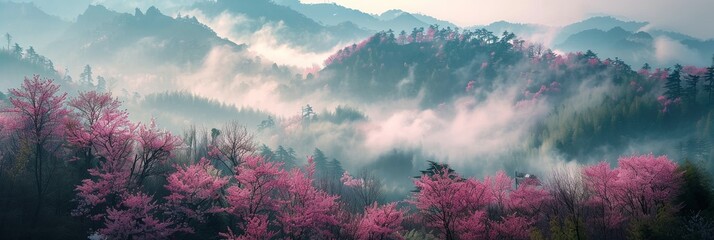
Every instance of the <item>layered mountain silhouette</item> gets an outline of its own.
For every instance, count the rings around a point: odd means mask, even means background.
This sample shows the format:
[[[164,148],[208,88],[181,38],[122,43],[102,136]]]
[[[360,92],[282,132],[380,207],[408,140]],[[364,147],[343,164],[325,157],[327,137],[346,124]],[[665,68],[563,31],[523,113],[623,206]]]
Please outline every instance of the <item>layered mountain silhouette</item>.
[[[70,22],[64,21],[58,17],[47,14],[32,3],[24,3],[6,2],[0,1],[0,32],[3,36],[0,46],[8,47],[4,34],[9,33],[12,37],[11,42],[16,42],[23,43],[24,46],[32,46],[43,50],[49,42],[58,37],[70,26]]]
[[[323,25],[289,7],[279,5],[267,0],[220,0],[216,1],[207,1],[196,3],[192,7],[200,10],[209,17],[214,18],[226,13],[246,19],[235,25],[233,30],[240,34],[250,34],[268,28],[279,43],[302,47],[315,51],[324,51],[339,43],[351,42],[366,37],[371,33],[354,24],[342,22],[334,25]]]
[[[175,18],[164,15],[155,7],[148,8],[145,13],[138,9],[132,14],[115,12],[100,5],[92,5],[81,15],[77,19],[58,39],[51,43],[51,56],[63,61],[102,64],[116,64],[137,67],[145,67],[150,68],[154,65],[171,64],[183,67],[189,67],[200,64],[205,56],[214,46],[224,46],[238,50],[244,47],[219,37],[208,27],[200,23],[194,18]]]
[[[380,31],[392,30],[396,32],[405,31],[410,31],[414,28],[424,27],[425,28],[431,25],[438,25],[442,27],[456,27],[456,25],[447,21],[440,20],[430,16],[414,13],[410,13],[397,9],[389,10],[379,15],[373,15],[332,3],[325,3],[305,4],[301,3],[297,0],[275,0],[276,3],[289,7],[323,24],[330,26],[350,22],[362,28],[369,30],[373,32]]]

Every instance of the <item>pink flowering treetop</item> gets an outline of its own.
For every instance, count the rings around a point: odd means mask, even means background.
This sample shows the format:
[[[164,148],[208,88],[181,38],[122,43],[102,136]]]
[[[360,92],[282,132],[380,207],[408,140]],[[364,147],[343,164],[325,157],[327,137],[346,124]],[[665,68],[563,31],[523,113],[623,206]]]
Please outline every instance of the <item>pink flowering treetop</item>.
[[[404,216],[404,212],[396,208],[396,203],[393,202],[380,207],[375,203],[367,208],[366,209],[364,215],[359,222],[357,234],[357,238],[361,240],[401,239],[403,239],[399,232],[403,230],[402,223]]]
[[[206,214],[215,213],[223,210],[219,204],[224,186],[228,183],[228,178],[219,176],[219,171],[213,167],[207,159],[202,158],[198,163],[183,167],[176,166],[177,171],[169,175],[165,187],[171,194],[165,197],[169,211],[178,216],[178,219],[195,220],[202,223]]]
[[[276,194],[286,188],[286,172],[280,168],[282,164],[275,162],[269,162],[259,156],[247,156],[242,164],[235,168],[235,174],[234,178],[238,184],[228,188],[226,199],[229,204],[229,211],[233,214],[242,218],[252,218],[253,215],[260,214],[269,214],[276,211],[281,202]]]
[[[612,170],[606,162],[601,163],[583,168],[583,175],[585,184],[590,193],[590,197],[587,203],[590,206],[595,207],[597,216],[596,221],[602,226],[609,228],[614,228],[620,225],[625,219],[620,210],[621,200],[619,185],[619,169]]]
[[[20,89],[9,89],[11,95],[9,100],[13,107],[5,110],[14,114],[20,122],[18,126],[21,134],[33,144],[37,144],[42,148],[46,148],[48,143],[52,140],[57,141],[64,133],[64,124],[65,118],[68,113],[64,106],[64,101],[66,97],[66,93],[59,94],[59,85],[54,84],[52,79],[40,79],[40,75],[34,75],[32,79],[25,78]]]
[[[277,233],[269,230],[269,224],[268,217],[264,215],[255,215],[250,218],[247,221],[242,227],[244,233],[241,235],[235,235],[232,230],[228,229],[228,233],[220,233],[219,235],[223,238],[229,240],[261,240],[270,239],[274,237]]]
[[[433,175],[423,175],[414,181],[414,183],[418,191],[409,202],[415,205],[427,226],[437,229],[442,239],[457,239],[463,231],[477,226],[478,222],[470,222],[460,221],[463,219],[467,219],[479,214],[478,211],[482,209],[490,203],[493,198],[492,191],[484,184],[475,180],[462,178],[455,173],[441,169],[436,171]],[[480,216],[475,216],[475,220],[481,220]],[[469,227],[463,227],[467,224],[471,224]]]
[[[681,174],[677,172],[677,165],[666,156],[655,156],[651,154],[621,157],[618,162],[618,185],[624,206],[624,210],[634,216],[638,216],[656,214],[659,208],[672,203],[679,193],[682,179]]]
[[[172,154],[173,150],[182,144],[182,140],[169,132],[164,130],[160,130],[156,125],[154,119],[152,119],[149,125],[140,124],[138,128],[136,140],[138,144],[135,156],[132,162],[130,180],[134,180],[133,184],[139,186],[142,184],[146,177],[156,174],[155,169],[160,165],[165,163]]]
[[[123,197],[121,202],[118,206],[108,209],[103,228],[97,230],[100,234],[109,239],[167,239],[172,235],[180,231],[187,231],[189,230],[169,218],[163,218],[158,216],[160,212],[159,206],[154,202],[152,197],[142,193],[136,194],[128,194]]]
[[[314,180],[315,166],[311,156],[308,160],[309,163],[305,173],[298,169],[294,169],[289,173],[287,178],[288,188],[286,192],[282,193],[282,198],[285,202],[280,206],[278,218],[284,234],[292,239],[313,238],[326,238],[331,236],[329,228],[338,224],[335,214],[337,210],[336,197],[314,187]]]
[[[46,79],[40,79],[39,75],[34,75],[32,79],[25,78],[19,89],[10,89],[10,96],[9,100],[12,106],[5,110],[11,119],[18,121],[10,126],[16,128],[17,135],[21,140],[22,147],[31,150],[27,160],[30,164],[34,179],[35,187],[38,199],[35,212],[39,212],[43,202],[43,198],[51,181],[52,172],[49,168],[50,163],[59,151],[63,142],[64,124],[68,112],[63,105],[67,94],[59,94],[59,85],[54,84],[52,80]]]
[[[364,185],[364,180],[360,178],[355,178],[350,175],[349,172],[345,171],[340,179],[342,183],[346,186],[351,187],[360,187]]]
[[[602,163],[584,168],[583,173],[586,187],[590,194],[588,204],[595,210],[596,216],[595,221],[604,228],[602,232],[607,233],[606,229],[618,227],[629,218],[639,218],[645,216],[652,216],[664,207],[671,206],[679,191],[681,184],[681,175],[677,170],[677,165],[665,156],[655,156],[651,154],[620,157],[617,169],[611,169],[607,163]]]
[[[130,160],[133,152],[133,139],[136,127],[130,122],[125,114],[113,115],[115,114],[103,114],[93,125],[89,133],[93,136],[87,139],[91,140],[91,144],[93,151],[100,159],[97,166],[88,170],[89,174],[92,178],[84,179],[80,185],[76,187],[78,207],[75,211],[73,215],[88,215],[93,219],[101,219],[105,214],[106,206],[117,204],[122,194],[128,190],[131,164]]]

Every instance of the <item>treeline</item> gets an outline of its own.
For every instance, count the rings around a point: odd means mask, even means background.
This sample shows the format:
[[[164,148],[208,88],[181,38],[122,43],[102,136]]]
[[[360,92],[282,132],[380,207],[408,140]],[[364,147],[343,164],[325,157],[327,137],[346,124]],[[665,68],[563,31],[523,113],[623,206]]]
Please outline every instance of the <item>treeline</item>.
[[[35,76],[25,80],[21,87],[10,91],[9,102],[2,112],[2,157],[0,161],[0,233],[4,239],[77,239],[89,236],[94,239],[215,239],[515,239],[580,239],[593,238],[616,239],[701,239],[712,235],[712,191],[708,176],[695,164],[687,162],[679,166],[665,156],[639,155],[622,157],[614,170],[606,163],[559,171],[542,178],[520,173],[512,178],[501,172],[483,179],[465,178],[446,165],[432,162],[414,181],[414,192],[406,201],[383,203],[381,177],[365,172],[353,176],[344,170],[338,160],[329,158],[318,149],[304,162],[289,148],[280,146],[274,151],[266,146],[256,147],[252,134],[242,125],[232,122],[199,135],[190,128],[182,138],[162,130],[153,123],[132,123],[118,100],[108,93],[84,92],[69,100],[52,81]]]
[[[597,149],[610,149],[621,152],[633,143],[644,139],[676,141],[663,150],[709,164],[714,136],[711,132],[711,97],[714,67],[678,66],[667,68],[653,68],[647,64],[640,69],[634,68],[619,59],[601,59],[593,52],[557,54],[541,45],[524,41],[507,32],[499,36],[485,30],[465,31],[432,26],[425,29],[417,28],[409,33],[380,32],[361,42],[340,50],[326,61],[327,66],[317,75],[316,80],[305,83],[310,88],[318,88],[325,84],[341,97],[356,98],[362,101],[386,101],[398,99],[419,99],[423,108],[435,108],[443,104],[447,106],[457,98],[470,97],[483,100],[497,88],[504,89],[517,88],[520,93],[513,100],[516,107],[526,108],[531,104],[548,105],[550,110],[544,119],[536,119],[536,129],[528,139],[527,149],[538,148],[555,149],[569,159],[587,159],[602,153]]]
[[[361,42],[340,50],[325,61],[326,67],[321,72],[318,83],[328,82],[331,89],[339,93],[365,101],[390,100],[401,98],[413,98],[423,92],[422,106],[431,107],[448,101],[464,93],[464,88],[470,80],[479,79],[482,86],[492,88],[492,81],[497,75],[496,70],[503,66],[513,65],[523,58],[522,54],[514,50],[512,42],[516,37],[511,33],[505,33],[500,37],[483,29],[475,31],[461,31],[449,28],[441,29],[437,25],[429,28],[416,28],[409,34],[405,32],[396,35],[393,31],[380,32]]]

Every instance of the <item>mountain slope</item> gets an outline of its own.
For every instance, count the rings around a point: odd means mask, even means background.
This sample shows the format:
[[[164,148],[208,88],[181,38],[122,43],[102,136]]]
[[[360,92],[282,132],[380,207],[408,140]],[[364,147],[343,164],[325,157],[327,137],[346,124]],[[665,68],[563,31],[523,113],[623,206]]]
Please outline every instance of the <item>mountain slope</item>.
[[[369,33],[352,24],[343,24],[336,28],[324,26],[320,24],[300,13],[288,7],[276,4],[271,1],[265,0],[219,0],[215,1],[205,1],[194,4],[193,7],[201,11],[211,18],[216,18],[222,14],[227,13],[245,18],[247,20],[233,26],[235,32],[243,34],[252,34],[259,31],[267,29],[278,42],[296,46],[304,47],[312,51],[322,51],[330,49],[337,44],[343,42],[349,42],[366,37]]]
[[[151,7],[143,14],[138,8],[134,15],[114,12],[100,5],[89,6],[77,20],[59,39],[52,43],[52,55],[65,62],[103,64],[116,64],[120,66],[136,68],[132,70],[145,70],[168,64],[173,64],[183,67],[190,67],[201,63],[208,52],[216,46],[224,46],[239,50],[243,47],[224,39],[218,37],[211,29],[200,23],[194,18],[173,18],[162,14],[158,9]]]
[[[55,16],[50,15],[44,12],[31,3],[24,3],[6,2],[0,1],[0,32],[3,36],[0,46],[6,47],[6,40],[4,34],[9,33],[12,37],[12,43],[17,42],[24,46],[33,46],[42,51],[46,50],[46,45],[63,33],[70,23],[63,20]]]
[[[565,26],[561,30],[555,38],[554,41],[555,44],[560,44],[566,40],[570,36],[576,33],[587,30],[592,29],[596,29],[606,31],[616,27],[620,27],[626,31],[632,32],[637,31],[648,24],[647,22],[626,21],[620,20],[610,16],[600,16],[586,19],[582,21]]]
[[[305,4],[292,0],[277,0],[276,3],[289,7],[313,19],[326,25],[334,25],[346,22],[351,22],[362,28],[374,31],[385,31],[390,29],[396,32],[405,31],[410,31],[414,28],[424,27],[425,28],[431,25],[438,25],[442,27],[447,27],[456,28],[455,24],[426,15],[406,12],[399,10],[389,10],[379,15],[373,15],[332,3],[323,3]]]

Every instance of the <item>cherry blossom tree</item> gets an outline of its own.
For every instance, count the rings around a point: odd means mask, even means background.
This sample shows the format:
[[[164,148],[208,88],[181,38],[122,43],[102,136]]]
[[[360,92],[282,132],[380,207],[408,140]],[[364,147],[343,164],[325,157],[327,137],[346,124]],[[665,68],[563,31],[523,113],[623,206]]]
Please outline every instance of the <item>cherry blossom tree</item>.
[[[242,229],[244,230],[244,234],[237,236],[231,231],[233,230],[228,229],[228,233],[220,233],[220,236],[226,239],[231,240],[259,240],[270,239],[277,234],[273,231],[269,231],[269,226],[267,216],[261,215],[255,215],[250,218]]]
[[[366,209],[364,215],[360,221],[358,231],[357,233],[358,239],[365,240],[399,239],[402,239],[401,235],[398,233],[404,229],[401,225],[404,217],[404,212],[397,209],[395,202],[379,207],[376,202]]]
[[[130,178],[136,186],[141,186],[146,177],[157,174],[156,170],[157,166],[166,162],[171,155],[173,150],[181,144],[181,139],[175,136],[169,132],[158,129],[155,123],[154,119],[152,119],[149,125],[140,124],[137,133],[138,135],[136,140],[139,145],[132,163],[131,168]]]
[[[103,228],[99,229],[98,232],[105,237],[111,239],[166,239],[180,231],[189,231],[186,228],[169,218],[159,216],[160,210],[158,205],[154,202],[152,197],[142,193],[136,194],[128,194],[124,196],[120,204],[107,210],[107,215],[105,219]]]
[[[617,168],[611,170],[607,162],[584,168],[583,173],[587,188],[591,195],[588,202],[596,210],[598,222],[603,228],[603,233],[606,238],[609,229],[618,227],[621,223],[633,218],[641,218],[658,214],[661,209],[671,207],[679,191],[681,184],[681,173],[677,172],[677,165],[665,156],[655,156],[651,154],[620,157]]]
[[[222,208],[219,203],[222,196],[222,191],[224,187],[228,182],[228,178],[219,176],[219,172],[210,163],[207,159],[202,158],[198,163],[183,167],[176,166],[177,171],[169,175],[165,187],[171,194],[165,197],[167,201],[167,209],[180,219],[189,220],[195,220],[199,222],[203,222],[206,214],[221,212]]]
[[[496,222],[492,223],[493,230],[494,232],[491,236],[492,239],[529,239],[530,229],[532,228],[533,220],[526,217],[520,216],[516,214],[512,214],[504,217],[501,221]]]
[[[590,194],[587,204],[595,209],[596,218],[593,218],[598,226],[602,226],[603,235],[607,233],[609,229],[618,227],[625,219],[621,211],[620,207],[622,199],[620,195],[619,173],[619,169],[612,170],[607,162],[602,162],[598,164],[586,167],[583,170],[584,181]]]
[[[89,139],[94,152],[101,158],[97,166],[88,170],[90,178],[82,180],[82,183],[76,187],[78,206],[73,213],[75,215],[88,215],[91,219],[98,220],[103,218],[106,213],[106,207],[115,205],[119,202],[122,195],[127,191],[130,184],[129,178],[130,174],[130,160],[133,152],[134,140],[134,134],[136,130],[136,126],[129,121],[127,116],[124,112],[123,114],[103,114],[93,126],[88,134],[92,136],[84,139]]]
[[[36,222],[48,185],[52,181],[51,177],[59,161],[57,154],[61,147],[65,129],[63,124],[68,113],[64,106],[65,94],[59,94],[59,85],[54,84],[51,79],[41,79],[39,75],[34,75],[32,79],[26,78],[19,89],[10,89],[11,96],[9,100],[12,105],[7,111],[12,114],[17,121],[17,133],[23,148],[30,149],[28,156],[34,179],[36,192],[38,198],[35,210],[34,222]]]
[[[282,226],[283,233],[291,239],[300,239],[308,237],[315,238],[323,238],[332,236],[329,230],[332,226],[337,226],[338,224],[335,214],[337,210],[336,197],[314,187],[314,180],[315,166],[311,156],[308,160],[308,165],[305,172],[298,169],[293,169],[288,175],[287,179],[288,183],[288,190],[282,194],[284,202],[279,209],[278,220]]]
[[[659,208],[672,203],[674,199],[679,193],[679,189],[681,185],[681,173],[677,172],[677,165],[666,156],[655,156],[651,154],[620,157],[618,164],[619,171],[618,176],[618,187],[621,191],[623,203],[623,210],[633,216],[641,216],[645,215],[656,214]]]
[[[484,183],[471,179],[464,179],[457,174],[443,169],[437,169],[430,175],[425,174],[414,181],[417,191],[409,202],[415,205],[427,226],[437,229],[442,239],[457,239],[461,229],[469,229],[469,227],[462,227],[467,224],[471,226],[478,225],[481,219],[477,216],[473,217],[477,212],[489,204],[493,198],[492,192]],[[462,219],[471,219],[479,221],[477,222],[470,222],[459,221]]]
[[[278,191],[284,191],[287,185],[286,178],[286,172],[280,168],[283,164],[276,162],[269,162],[258,156],[249,156],[244,158],[244,163],[235,168],[235,173],[234,178],[237,184],[228,188],[226,199],[229,204],[229,211],[233,214],[244,219],[248,219],[258,214],[270,214],[274,212],[282,202],[278,198]]]
[[[73,117],[66,121],[67,133],[67,140],[76,147],[80,149],[82,157],[85,161],[85,166],[90,166],[91,161],[95,159],[94,147],[96,134],[93,133],[96,124],[101,120],[106,120],[113,117],[120,118],[127,114],[125,111],[119,109],[121,105],[119,100],[111,96],[111,93],[98,93],[93,90],[88,92],[80,92],[78,96],[70,100],[67,104],[73,109],[72,113]]]

